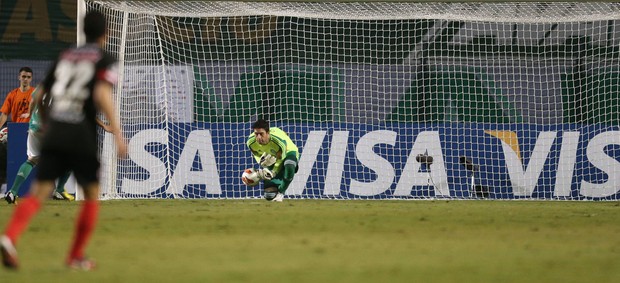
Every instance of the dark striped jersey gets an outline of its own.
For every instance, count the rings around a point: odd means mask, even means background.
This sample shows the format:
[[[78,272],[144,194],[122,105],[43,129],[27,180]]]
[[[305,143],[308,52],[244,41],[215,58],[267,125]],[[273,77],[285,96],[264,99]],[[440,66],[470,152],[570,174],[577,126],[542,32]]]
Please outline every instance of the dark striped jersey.
[[[91,153],[97,150],[96,121],[97,110],[93,98],[93,89],[97,81],[105,81],[111,84],[115,84],[117,80],[116,61],[95,44],[87,44],[80,47],[67,49],[61,53],[44,80],[43,85],[52,101],[46,115],[46,131],[43,146],[60,147],[75,146]]]

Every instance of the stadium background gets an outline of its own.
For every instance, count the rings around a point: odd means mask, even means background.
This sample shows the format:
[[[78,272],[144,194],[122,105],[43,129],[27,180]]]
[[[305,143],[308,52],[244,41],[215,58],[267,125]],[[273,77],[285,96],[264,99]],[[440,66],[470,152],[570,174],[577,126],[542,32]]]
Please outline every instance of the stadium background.
[[[445,27],[436,27],[429,20],[385,21],[375,25],[373,30],[324,20],[301,20],[313,22],[314,30],[296,29],[290,21],[279,21],[277,25],[289,25],[285,31],[274,34],[267,40],[259,38],[244,46],[234,37],[230,22],[220,21],[221,40],[210,41],[197,34],[188,43],[203,42],[204,50],[212,53],[195,57],[208,63],[198,64],[193,68],[236,68],[240,66],[221,64],[217,59],[232,59],[247,60],[246,73],[225,72],[237,78],[201,77],[197,74],[213,74],[213,72],[196,72],[195,84],[209,82],[224,105],[224,110],[254,113],[254,109],[247,101],[262,80],[299,85],[301,80],[320,105],[315,105],[295,120],[327,122],[336,117],[326,105],[334,95],[328,79],[335,75],[328,70],[318,71],[291,71],[295,64],[306,63],[322,68],[330,69],[322,63],[327,59],[346,65],[343,69],[349,72],[362,71],[369,79],[399,81],[396,88],[382,90],[394,104],[377,111],[375,116],[357,115],[365,109],[355,109],[356,102],[377,99],[367,92],[353,89],[344,97],[358,96],[355,101],[347,97],[342,102],[348,104],[349,113],[338,113],[340,117],[348,117],[347,122],[375,122],[380,120],[402,122],[471,122],[500,123],[516,119],[538,124],[618,122],[619,99],[610,95],[617,92],[620,70],[610,70],[611,66],[617,66],[619,21],[592,22],[582,26],[549,26],[549,34],[524,34],[516,25],[512,31],[503,29],[502,33],[461,36],[459,31],[468,27],[452,21]],[[76,2],[69,0],[5,0],[0,2],[0,99],[4,100],[6,93],[17,86],[16,71],[21,66],[30,65],[34,71],[34,83],[39,82],[57,52],[75,42]],[[358,67],[366,63],[381,64],[387,68],[405,68],[402,63],[410,60],[421,37],[430,33],[436,33],[434,53],[421,56],[433,56],[424,66],[412,65],[401,73],[402,77],[381,77],[382,69]],[[319,43],[309,45],[299,42],[287,42],[286,48],[274,48],[278,62],[287,64],[267,71],[255,68],[258,59],[260,66],[267,66],[267,46],[281,46],[287,36],[296,35],[305,38],[312,38],[312,33],[330,29],[330,34],[312,39]],[[194,121],[218,122],[213,113],[223,110],[207,103],[208,99],[195,99]],[[277,101],[290,101],[299,98],[300,92],[289,89],[275,89],[273,98]],[[503,69],[503,73],[531,77],[529,86],[516,84],[510,75],[497,76],[496,69]],[[609,40],[581,35],[574,32],[584,32],[589,29],[607,30]],[[505,100],[517,101],[509,113],[502,113],[494,102]],[[605,62],[585,62],[575,58],[574,53],[592,58],[598,53]],[[456,55],[472,56],[471,62],[451,62],[449,58]],[[237,85],[235,93],[227,93],[228,86],[217,87],[218,80]],[[250,18],[245,22],[249,25],[261,25],[261,21],[274,20],[266,18]],[[576,110],[580,103],[599,110],[580,113]],[[232,115],[231,120],[250,119],[252,115]],[[539,60],[530,57],[539,53],[554,61]],[[480,59],[480,54],[494,54],[493,60]],[[348,43],[341,46],[331,44],[335,39]],[[327,46],[325,50],[313,50],[313,46]],[[586,91],[580,91],[584,86],[597,83]],[[475,108],[461,107],[467,103],[479,106]],[[429,99],[433,94],[447,99]],[[354,121],[366,116],[369,121]],[[196,97],[203,95],[194,88]],[[546,41],[543,46],[537,45],[540,40]],[[443,105],[447,101],[452,101],[453,105]],[[485,32],[493,29],[480,27]],[[499,57],[513,59],[500,61]],[[382,42],[376,40],[378,35]]]

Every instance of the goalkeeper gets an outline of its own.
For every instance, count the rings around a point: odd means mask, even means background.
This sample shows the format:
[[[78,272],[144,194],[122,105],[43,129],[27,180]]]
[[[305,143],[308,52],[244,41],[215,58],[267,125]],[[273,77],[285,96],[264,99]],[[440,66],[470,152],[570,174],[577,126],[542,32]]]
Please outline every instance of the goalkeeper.
[[[246,144],[252,153],[255,159],[264,168],[258,171],[259,178],[264,181],[265,195],[265,199],[269,201],[282,201],[285,192],[298,169],[299,152],[298,148],[284,131],[276,127],[269,127],[269,123],[263,119],[259,119],[252,125],[253,133],[249,136]]]

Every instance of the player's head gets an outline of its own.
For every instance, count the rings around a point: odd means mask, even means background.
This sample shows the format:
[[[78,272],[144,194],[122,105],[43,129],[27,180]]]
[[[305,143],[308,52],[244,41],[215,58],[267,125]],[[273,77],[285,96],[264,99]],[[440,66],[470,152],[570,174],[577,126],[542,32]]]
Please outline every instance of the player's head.
[[[105,37],[107,30],[107,23],[104,15],[99,12],[95,11],[90,11],[85,15],[84,20],[84,26],[83,30],[86,37],[86,42],[93,43],[97,42],[101,39],[105,39]]]
[[[256,139],[259,143],[260,144],[264,144],[262,145],[269,143],[270,138],[269,133],[269,122],[263,119],[258,119],[257,121],[253,123],[252,128],[254,132]]]
[[[31,68],[29,67],[21,67],[19,71],[18,78],[20,82],[20,86],[23,87],[27,87],[31,85],[32,80],[33,76],[33,72]]]

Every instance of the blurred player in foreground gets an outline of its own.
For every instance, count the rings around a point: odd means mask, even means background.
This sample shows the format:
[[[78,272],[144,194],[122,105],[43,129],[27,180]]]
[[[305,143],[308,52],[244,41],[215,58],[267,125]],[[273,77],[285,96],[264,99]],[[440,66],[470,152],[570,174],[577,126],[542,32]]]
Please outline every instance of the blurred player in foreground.
[[[282,201],[286,190],[291,182],[298,169],[299,152],[298,148],[284,131],[276,127],[269,127],[269,123],[265,120],[259,119],[252,125],[253,133],[249,136],[246,144],[251,151],[255,159],[263,168],[257,171],[260,179],[264,181],[265,195],[265,199],[269,201]]]
[[[30,189],[30,193],[17,205],[4,233],[0,238],[0,249],[3,265],[8,268],[16,270],[19,266],[17,251],[15,247],[21,234],[27,227],[33,216],[40,210],[42,202],[48,198],[54,188],[54,180],[69,170],[73,172],[77,181],[84,190],[84,200],[81,204],[81,210],[78,216],[73,241],[66,262],[67,266],[73,269],[89,270],[95,267],[95,263],[85,257],[84,251],[94,229],[99,211],[98,197],[100,188],[97,172],[100,165],[97,155],[96,110],[100,110],[110,122],[110,130],[114,134],[119,158],[127,154],[127,146],[120,129],[118,117],[114,114],[112,98],[112,88],[117,79],[115,61],[102,51],[106,37],[106,21],[104,16],[97,12],[89,12],[84,19],[84,31],[88,42],[84,46],[65,50],[61,54],[43,83],[43,92],[48,93],[47,98],[54,101],[47,112],[45,107],[40,107],[45,103],[40,95],[36,102],[40,109],[45,133],[42,142],[38,174]]]

